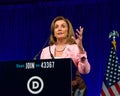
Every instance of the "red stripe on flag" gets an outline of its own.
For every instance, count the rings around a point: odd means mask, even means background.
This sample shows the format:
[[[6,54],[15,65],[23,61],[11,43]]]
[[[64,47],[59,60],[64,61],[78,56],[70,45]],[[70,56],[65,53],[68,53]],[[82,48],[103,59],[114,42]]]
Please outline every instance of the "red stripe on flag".
[[[108,88],[108,90],[111,96],[114,96],[114,94],[111,88],[112,87]]]
[[[114,86],[115,86],[119,94],[120,94],[120,87],[117,82]]]
[[[102,88],[101,95],[102,96],[106,96],[103,89]]]

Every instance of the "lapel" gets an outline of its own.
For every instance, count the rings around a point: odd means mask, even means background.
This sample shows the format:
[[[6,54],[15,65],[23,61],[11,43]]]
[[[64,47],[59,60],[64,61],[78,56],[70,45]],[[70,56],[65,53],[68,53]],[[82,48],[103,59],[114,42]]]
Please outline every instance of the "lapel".
[[[66,47],[63,53],[63,58],[70,58],[71,48],[70,50],[70,45],[66,45]]]

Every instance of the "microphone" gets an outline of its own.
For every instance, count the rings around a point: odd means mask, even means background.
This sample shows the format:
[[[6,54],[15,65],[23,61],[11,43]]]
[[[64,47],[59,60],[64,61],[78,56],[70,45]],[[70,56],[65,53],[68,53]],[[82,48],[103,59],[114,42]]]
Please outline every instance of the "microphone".
[[[33,60],[37,60],[37,58],[40,54],[42,50],[47,44],[49,40],[49,37],[47,40],[42,47],[42,48],[33,58]]]
[[[37,58],[41,52],[41,50],[34,56],[33,60],[37,60]]]
[[[54,57],[52,53],[51,54],[51,49],[49,45],[49,50],[51,58],[54,59]]]

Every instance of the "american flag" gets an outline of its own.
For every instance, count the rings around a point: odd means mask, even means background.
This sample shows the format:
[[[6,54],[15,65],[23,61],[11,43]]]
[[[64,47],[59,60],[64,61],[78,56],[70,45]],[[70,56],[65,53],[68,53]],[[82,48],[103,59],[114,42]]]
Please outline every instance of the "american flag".
[[[112,45],[110,52],[108,61],[105,75],[104,80],[102,84],[102,88],[100,96],[120,96],[120,67],[118,57],[116,53],[116,47]]]

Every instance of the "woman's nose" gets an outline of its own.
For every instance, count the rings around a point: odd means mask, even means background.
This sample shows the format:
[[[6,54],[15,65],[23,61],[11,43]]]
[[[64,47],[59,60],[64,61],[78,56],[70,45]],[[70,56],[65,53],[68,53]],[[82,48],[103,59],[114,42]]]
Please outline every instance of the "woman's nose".
[[[61,27],[58,27],[58,30],[61,30]]]

